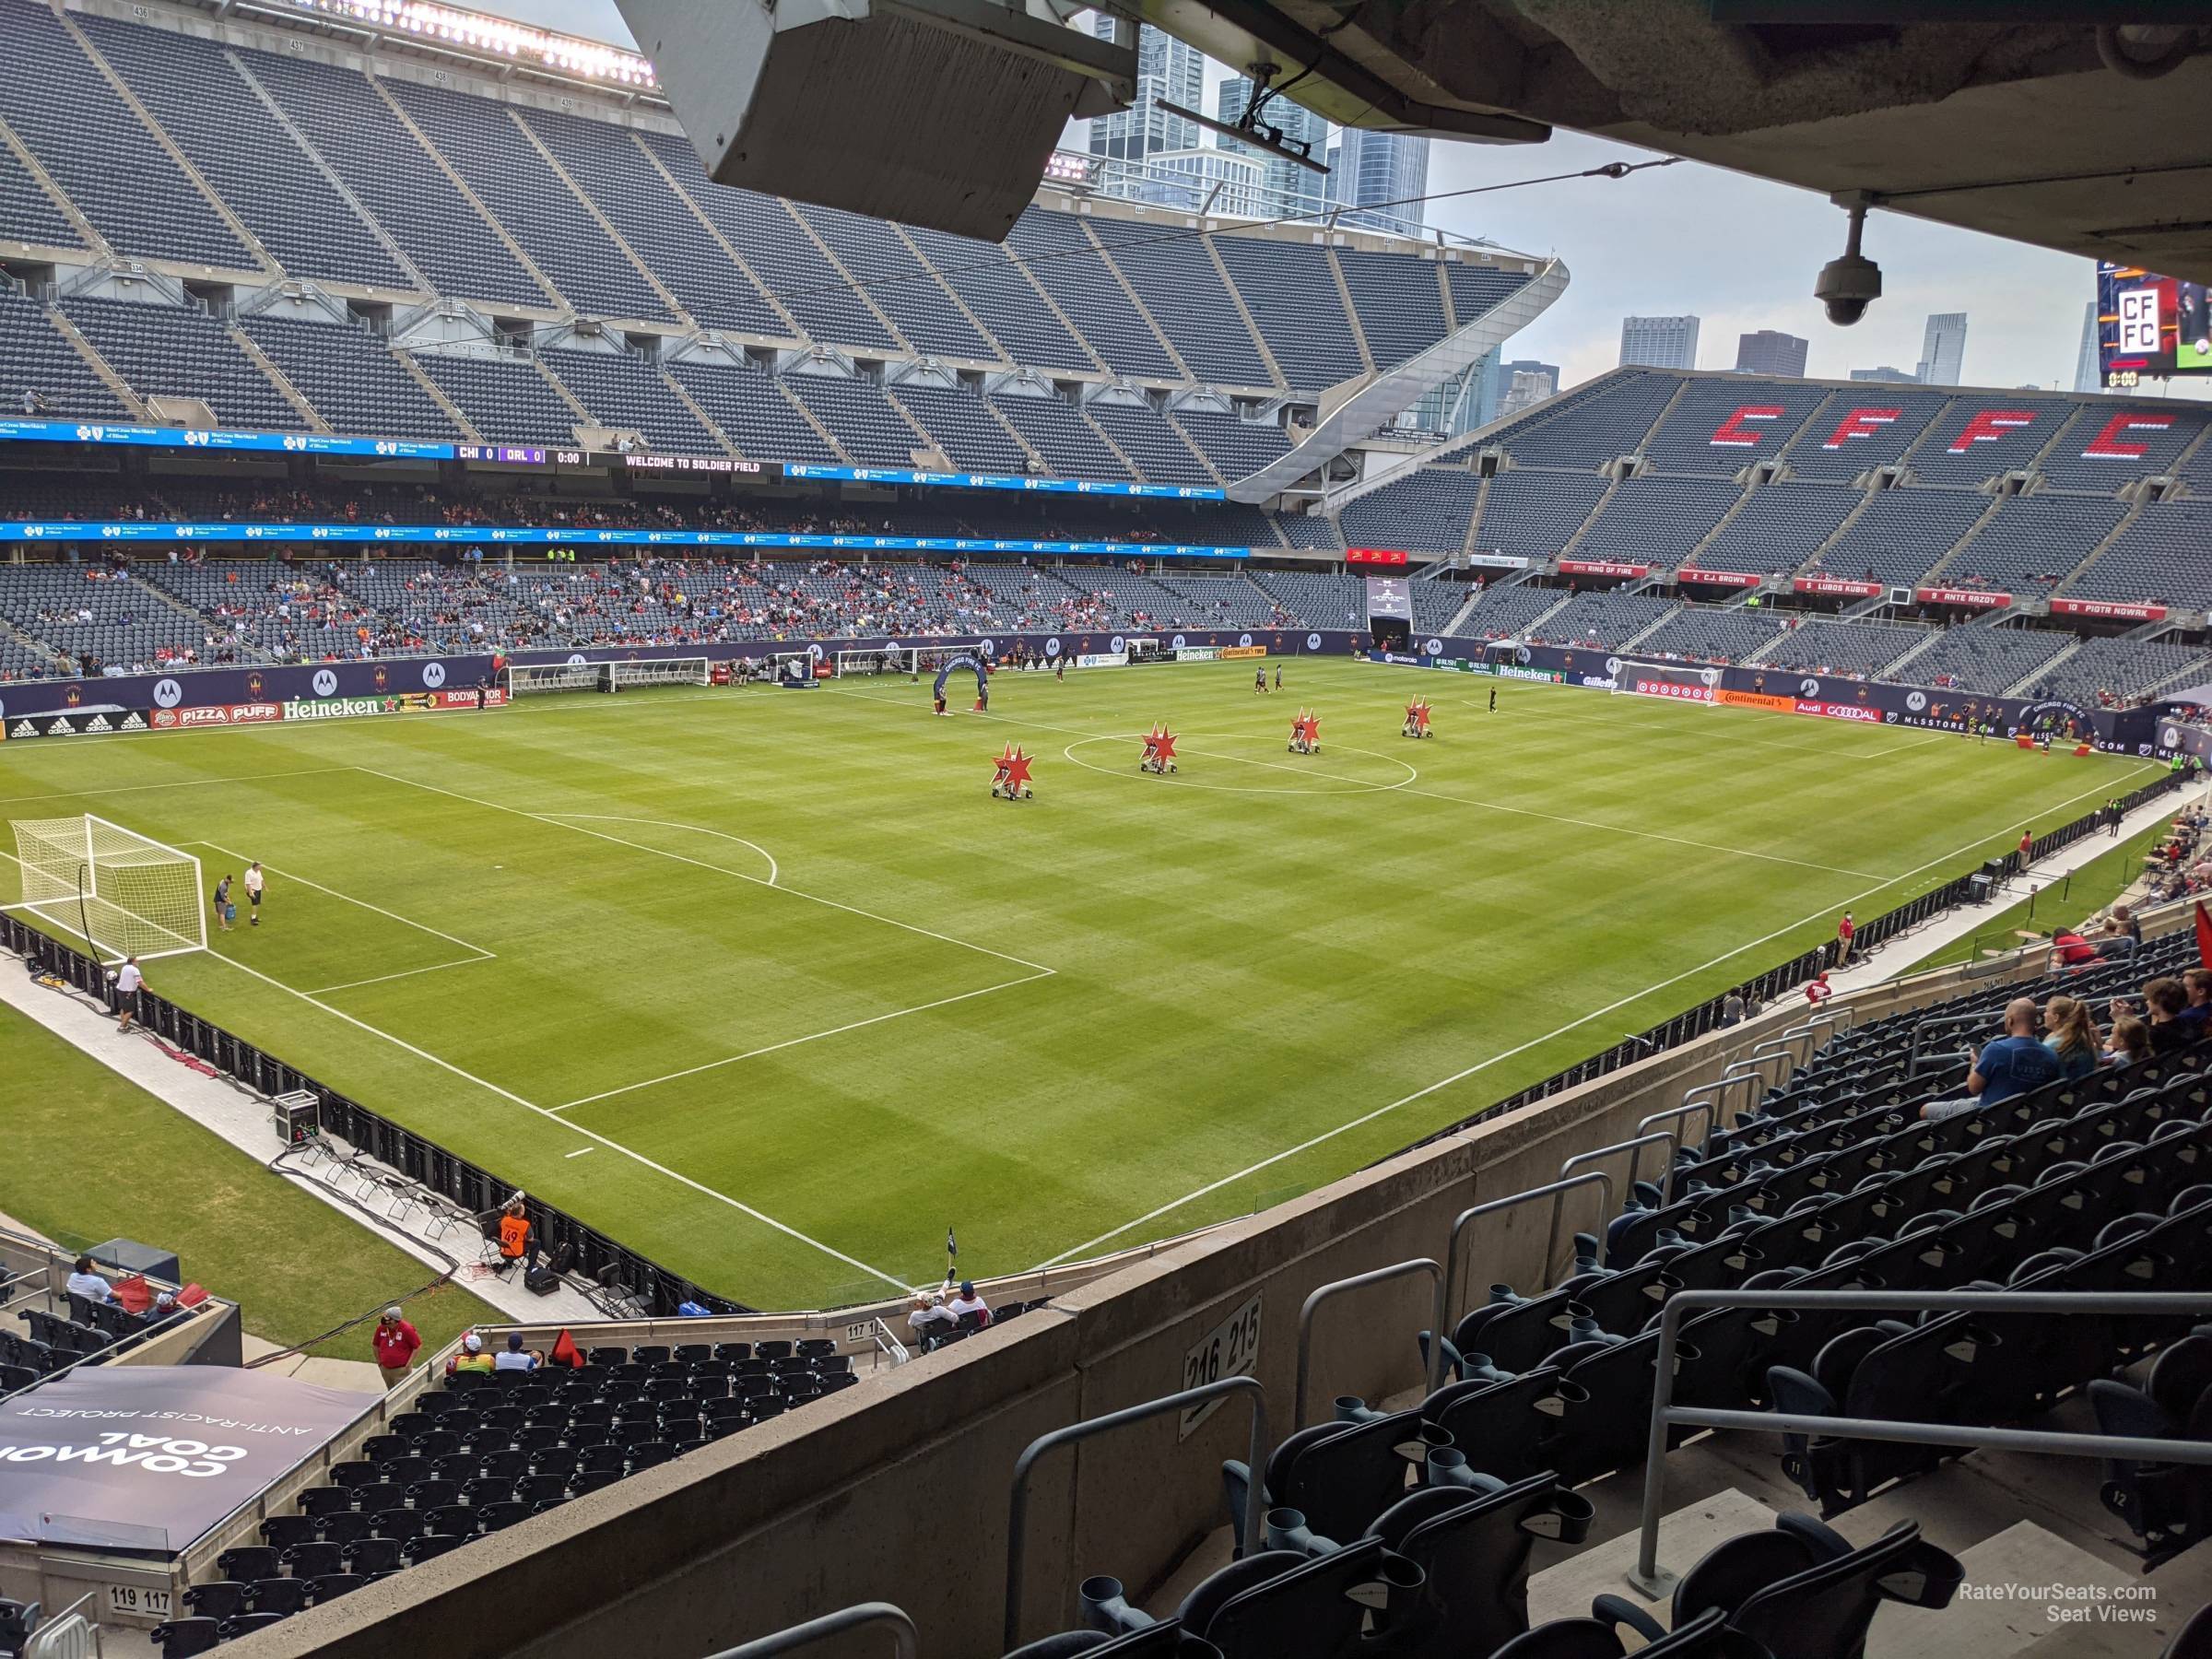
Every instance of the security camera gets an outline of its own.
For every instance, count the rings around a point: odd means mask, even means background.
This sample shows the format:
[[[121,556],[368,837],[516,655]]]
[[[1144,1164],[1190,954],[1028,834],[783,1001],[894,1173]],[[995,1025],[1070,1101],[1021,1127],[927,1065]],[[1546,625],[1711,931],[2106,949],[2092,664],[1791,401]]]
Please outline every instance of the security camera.
[[[1866,213],[1872,198],[1866,192],[1853,192],[1833,198],[1850,216],[1845,252],[1824,266],[1816,280],[1814,294],[1823,304],[1831,324],[1847,327],[1862,320],[1869,304],[1882,294],[1880,266],[1862,255],[1860,248]]]
[[[1830,322],[1841,327],[1855,324],[1863,319],[1871,301],[1880,297],[1882,290],[1881,270],[1875,262],[1855,253],[1847,253],[1829,262],[1818,275],[1813,293],[1824,304]]]

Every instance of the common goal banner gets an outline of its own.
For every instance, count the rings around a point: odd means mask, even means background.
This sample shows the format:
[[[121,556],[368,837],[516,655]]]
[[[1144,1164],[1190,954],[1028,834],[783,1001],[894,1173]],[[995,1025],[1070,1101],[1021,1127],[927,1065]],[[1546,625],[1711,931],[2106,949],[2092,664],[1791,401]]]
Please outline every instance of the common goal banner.
[[[0,1538],[177,1554],[320,1450],[374,1407],[379,1395],[312,1385],[267,1371],[209,1366],[80,1367],[0,1403]]]

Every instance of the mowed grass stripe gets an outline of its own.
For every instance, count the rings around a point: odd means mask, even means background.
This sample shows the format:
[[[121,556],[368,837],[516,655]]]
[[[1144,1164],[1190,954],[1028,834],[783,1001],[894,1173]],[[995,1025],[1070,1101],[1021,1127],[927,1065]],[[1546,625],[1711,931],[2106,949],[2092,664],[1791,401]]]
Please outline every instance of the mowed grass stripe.
[[[0,750],[0,796],[59,786],[112,787],[144,760],[164,782],[187,760],[227,778],[265,763],[265,782],[163,790],[162,825],[121,818],[149,833],[246,849],[500,952],[499,963],[337,993],[334,1005],[537,1103],[551,1105],[747,1048],[757,1027],[826,1031],[857,1013],[917,1007],[1020,971],[944,946],[902,955],[904,935],[759,888],[764,867],[742,846],[608,821],[596,827],[729,867],[724,876],[515,815],[591,813],[684,824],[759,841],[792,887],[1055,969],[1055,975],[576,1108],[572,1134],[216,964],[165,963],[157,982],[333,1082],[717,1288],[756,1302],[806,1302],[860,1287],[850,1270],[626,1159],[569,1159],[591,1130],[891,1274],[928,1277],[948,1220],[978,1270],[1033,1263],[1484,1060],[1534,1044],[1468,1079],[1174,1213],[1169,1231],[1341,1173],[1830,934],[1835,907],[1874,881],[1621,833],[1633,828],[1852,870],[1900,873],[2085,790],[2127,788],[2129,769],[1939,743],[1896,753],[1906,735],[1504,684],[1498,715],[1445,701],[1488,681],[1307,660],[1291,663],[1285,694],[1257,699],[1239,665],[999,677],[993,710],[1041,728],[929,715],[925,685],[861,681],[816,694],[664,692],[556,700],[488,717],[383,722],[250,741],[186,737],[32,757],[25,782]],[[1323,712],[1326,771],[1421,778],[1406,791],[1241,795],[1182,787],[1255,768],[1192,757],[1176,781],[1138,777],[1135,737],[1084,747],[1104,771],[1062,759],[1066,744],[1168,720],[1233,754],[1290,766],[1283,734],[1300,701]],[[987,799],[988,759],[1011,736],[1040,754],[1038,801],[1015,806]],[[503,811],[361,778],[273,775],[349,762],[480,798]],[[1441,737],[1417,745],[1397,736],[1399,712],[1416,693],[1437,700]],[[1454,794],[1594,820],[1592,830],[1465,806]],[[817,912],[795,935],[764,920],[763,900]],[[1554,1036],[1569,1021],[1625,998],[1619,1011]],[[1783,938],[1701,968],[1778,927]],[[214,803],[236,798],[249,838]]]

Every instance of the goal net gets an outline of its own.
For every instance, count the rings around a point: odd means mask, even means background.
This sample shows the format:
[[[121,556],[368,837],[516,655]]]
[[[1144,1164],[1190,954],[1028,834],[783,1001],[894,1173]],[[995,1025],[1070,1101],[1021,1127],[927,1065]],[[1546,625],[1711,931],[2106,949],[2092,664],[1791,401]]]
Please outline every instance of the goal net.
[[[59,928],[85,935],[96,952],[108,959],[170,955],[206,948],[206,918],[200,863],[191,855],[89,814],[80,818],[12,821],[17,858],[21,870],[22,907]]]
[[[835,660],[835,673],[838,677],[890,675],[912,677],[918,675],[918,650],[910,646],[895,646],[875,651],[839,651]]]
[[[510,695],[517,696],[544,692],[613,691],[640,687],[679,684],[706,685],[711,683],[711,661],[703,656],[663,659],[510,665],[507,671]]]
[[[1646,662],[1621,658],[1613,671],[1614,694],[1649,697],[1711,707],[1716,705],[1721,671],[1708,665]]]

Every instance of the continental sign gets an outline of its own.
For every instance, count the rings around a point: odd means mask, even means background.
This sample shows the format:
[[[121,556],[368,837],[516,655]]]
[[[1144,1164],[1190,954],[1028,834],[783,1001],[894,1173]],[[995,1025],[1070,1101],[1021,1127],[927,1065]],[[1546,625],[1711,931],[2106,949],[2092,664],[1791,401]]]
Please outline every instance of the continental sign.
[[[1232,646],[1221,648],[1218,654],[1221,660],[1240,660],[1264,657],[1267,655],[1267,647],[1254,645],[1251,646]]]
[[[1797,700],[1792,698],[1723,688],[1717,692],[1714,700],[1723,705],[1750,708],[1771,712],[1794,713],[1797,712]]]

